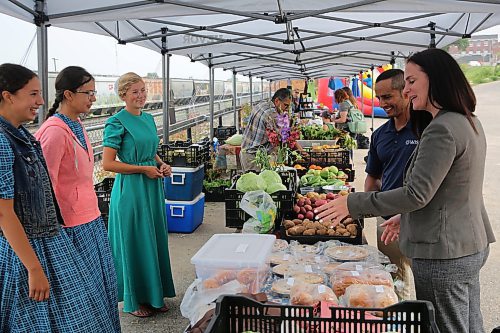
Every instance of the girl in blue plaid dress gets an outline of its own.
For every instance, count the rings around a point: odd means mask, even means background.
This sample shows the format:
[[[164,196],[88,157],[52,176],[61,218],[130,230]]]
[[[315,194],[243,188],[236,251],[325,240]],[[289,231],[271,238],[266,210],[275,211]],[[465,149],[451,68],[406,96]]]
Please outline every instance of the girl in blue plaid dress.
[[[80,114],[88,114],[95,99],[95,81],[91,74],[81,67],[75,66],[69,66],[60,71],[55,82],[56,94],[54,104],[49,110],[46,120],[35,134],[35,138],[39,140],[46,162],[49,174],[55,194],[65,225],[65,231],[72,240],[81,257],[99,288],[98,292],[107,303],[107,311],[111,318],[116,332],[120,332],[120,325],[118,311],[118,292],[115,268],[106,230],[98,205],[93,183],[94,157],[92,146],[79,118]]]
[[[115,332],[116,328],[113,321],[113,316],[108,313],[107,300],[103,298],[92,274],[68,235],[61,225],[63,221],[50,181],[46,165],[38,141],[21,125],[36,118],[38,109],[43,102],[39,80],[33,72],[19,65],[3,64],[0,68],[0,296],[0,332]]]

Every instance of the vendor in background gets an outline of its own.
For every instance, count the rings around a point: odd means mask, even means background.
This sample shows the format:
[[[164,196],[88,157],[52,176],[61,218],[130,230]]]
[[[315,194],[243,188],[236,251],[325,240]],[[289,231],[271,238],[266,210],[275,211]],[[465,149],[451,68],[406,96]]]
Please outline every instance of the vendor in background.
[[[299,111],[300,103],[300,90],[296,89],[293,91],[292,100],[292,112],[297,112]]]
[[[276,130],[276,117],[277,115],[288,111],[292,102],[290,90],[286,88],[282,88],[277,90],[270,101],[266,100],[261,102],[253,108],[248,121],[248,124],[243,134],[242,147],[240,154],[241,165],[244,171],[252,170],[259,171],[259,169],[255,162],[255,157],[258,149],[262,148],[266,149],[268,153],[272,152],[274,148],[270,142],[268,136],[267,129],[271,129]],[[296,148],[301,151],[304,150],[296,143]]]
[[[337,117],[331,120],[336,124],[336,128],[347,131],[349,130],[348,125],[348,113],[349,109],[353,106],[349,100],[348,94],[342,89],[337,89],[334,93],[335,100],[339,107],[339,111]]]
[[[354,96],[352,90],[348,86],[344,86],[344,87],[340,88],[347,93],[349,101],[351,102],[351,104],[357,108],[358,108],[358,102]]]
[[[321,116],[323,123],[323,130],[327,131],[328,130],[335,128],[335,124],[331,122],[333,114],[328,110],[324,110],[323,112],[322,110]]]
[[[380,104],[390,119],[373,133],[365,171],[367,174],[364,185],[364,191],[386,191],[403,186],[405,165],[410,158],[417,144],[418,140],[412,130],[407,97],[403,95],[404,84],[404,72],[399,69],[389,69],[378,76],[376,80],[375,91]],[[410,260],[400,252],[398,240],[386,245],[381,239],[383,229],[380,225],[392,216],[377,217],[377,245],[379,250],[390,258],[392,263],[398,266],[397,278],[404,282],[403,290],[396,290],[400,299],[407,300],[411,298],[411,291],[413,283],[413,278]]]

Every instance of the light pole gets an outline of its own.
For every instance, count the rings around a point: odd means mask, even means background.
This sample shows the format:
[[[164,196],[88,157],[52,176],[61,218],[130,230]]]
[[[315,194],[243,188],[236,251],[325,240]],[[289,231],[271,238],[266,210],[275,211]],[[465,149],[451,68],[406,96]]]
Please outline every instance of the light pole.
[[[56,61],[58,60],[60,60],[54,57],[52,58],[54,65],[54,72],[58,72],[57,71]]]

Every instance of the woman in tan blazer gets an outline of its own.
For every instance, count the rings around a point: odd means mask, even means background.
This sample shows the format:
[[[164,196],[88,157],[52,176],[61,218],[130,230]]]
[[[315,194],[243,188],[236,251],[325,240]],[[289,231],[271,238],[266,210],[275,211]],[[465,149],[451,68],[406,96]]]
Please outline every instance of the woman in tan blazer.
[[[354,193],[330,202],[318,209],[318,219],[339,222],[349,215],[355,218],[371,215],[380,216],[402,213],[385,222],[386,229],[382,237],[384,241],[389,242],[399,237],[400,251],[412,260],[417,299],[432,301],[436,309],[437,322],[441,332],[484,332],[479,300],[480,294],[479,272],[488,257],[489,246],[495,239],[485,208],[482,195],[486,150],[486,139],[481,123],[474,114],[476,101],[473,91],[456,61],[445,51],[438,49],[429,49],[415,54],[408,59],[405,71],[405,92],[411,101],[412,124],[420,141],[408,164],[403,187],[383,192]]]

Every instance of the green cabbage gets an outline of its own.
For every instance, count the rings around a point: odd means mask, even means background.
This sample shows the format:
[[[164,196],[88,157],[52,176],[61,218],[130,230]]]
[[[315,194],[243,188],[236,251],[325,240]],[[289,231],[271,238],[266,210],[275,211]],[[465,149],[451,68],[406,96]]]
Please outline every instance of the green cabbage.
[[[271,194],[278,191],[287,190],[287,187],[281,183],[272,183],[274,184],[269,184],[266,190],[267,193]]]
[[[282,180],[280,176],[277,172],[270,170],[263,170],[259,175],[266,183],[268,187],[271,184],[277,183],[282,184]]]
[[[234,134],[234,135],[230,137],[226,140],[225,139],[225,143],[231,145],[236,146],[240,146],[242,142],[242,138],[243,138],[242,134]]]
[[[261,190],[265,191],[267,187],[266,182],[259,176],[252,172],[251,172],[243,174],[237,181],[236,184],[236,188],[238,191],[245,192]]]

